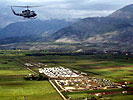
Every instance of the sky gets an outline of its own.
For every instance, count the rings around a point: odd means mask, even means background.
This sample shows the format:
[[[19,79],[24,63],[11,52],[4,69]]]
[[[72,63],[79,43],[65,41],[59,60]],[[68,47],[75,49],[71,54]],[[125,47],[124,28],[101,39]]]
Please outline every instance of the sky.
[[[35,10],[38,15],[38,18],[41,19],[45,20],[46,19],[73,19],[80,18],[93,17],[102,16],[106,16],[110,14],[116,10],[121,8],[127,5],[132,4],[133,4],[133,0],[0,0],[0,20],[2,20],[4,24],[4,20],[6,25],[7,24],[15,21],[18,20],[22,19],[22,18],[15,16],[14,17],[11,11],[9,6],[11,6],[18,5],[16,6],[23,5],[41,5],[42,7],[37,8],[33,8],[31,9]],[[20,12],[24,9],[20,8],[13,8],[17,11],[15,12]]]

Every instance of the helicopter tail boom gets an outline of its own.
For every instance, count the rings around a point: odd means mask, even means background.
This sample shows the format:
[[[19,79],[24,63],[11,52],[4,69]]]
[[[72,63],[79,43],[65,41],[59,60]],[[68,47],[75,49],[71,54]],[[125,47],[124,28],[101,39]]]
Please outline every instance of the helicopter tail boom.
[[[16,15],[16,13],[12,7],[11,8],[11,9],[14,15]]]
[[[22,16],[22,14],[16,13],[12,7],[11,5],[11,9],[14,15],[21,16]]]

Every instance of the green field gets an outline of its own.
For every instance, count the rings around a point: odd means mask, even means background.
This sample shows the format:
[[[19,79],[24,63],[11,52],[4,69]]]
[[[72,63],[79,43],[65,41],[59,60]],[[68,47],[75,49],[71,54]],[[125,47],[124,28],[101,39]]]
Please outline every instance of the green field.
[[[10,54],[10,52],[8,56],[8,54],[4,55],[2,54],[0,57],[0,100],[62,100],[58,93],[57,93],[48,81],[25,81],[23,77],[28,75],[28,74],[32,73],[16,61],[20,60],[19,59],[20,56],[20,58],[24,57],[21,55],[21,56],[17,54]],[[54,99],[53,97],[54,95]]]
[[[39,57],[38,56],[36,61],[41,62],[50,66],[61,66],[69,68],[78,70],[79,71],[86,72],[89,76],[93,76],[103,78],[108,79],[114,82],[121,82],[130,81],[132,84],[133,82],[133,73],[132,75],[133,69],[133,58],[130,57],[128,58],[124,56],[123,56],[119,58],[115,57],[116,56],[111,57],[110,55],[88,55],[70,56],[61,56],[53,55],[47,56],[47,55],[45,56]],[[87,97],[91,97],[93,96],[89,94],[88,91],[83,92],[65,93],[64,93],[67,98],[71,97],[71,100],[83,100],[83,98]],[[125,100],[126,97],[128,100],[132,100],[133,98],[133,96],[129,94],[127,95],[121,93],[122,91],[121,89],[120,93],[113,95],[111,95],[103,96],[104,99],[106,99],[110,98],[114,100],[118,100],[116,99],[119,98],[122,100]],[[95,92],[101,92],[102,90],[98,91]],[[116,89],[115,91],[117,91]],[[105,57],[102,57],[103,56]]]
[[[24,100],[26,97],[26,100],[61,100],[61,98],[59,95],[53,88],[48,81],[25,81],[23,77],[26,76],[31,73],[31,72],[24,67],[21,62],[30,62],[47,64],[49,66],[47,67],[52,67],[61,66],[80,71],[85,72],[90,76],[94,76],[111,80],[114,82],[118,82],[131,81],[131,83],[133,83],[133,73],[132,75],[133,69],[133,58],[132,56],[116,55],[103,54],[85,55],[57,55],[53,53],[47,55],[31,55],[33,54],[40,54],[40,52],[35,51],[29,52],[31,51],[0,51],[0,100]],[[82,91],[84,92],[64,93],[66,97],[71,97],[72,100],[81,100],[86,97],[93,97],[89,93],[93,92],[91,91]],[[125,94],[117,93],[119,94],[103,96],[105,97],[102,98],[110,98],[113,100],[117,100],[121,99],[122,100],[127,100],[124,98],[128,98],[128,100],[132,100],[133,96],[129,94]],[[38,71],[38,68],[34,67],[33,70]],[[32,56],[27,56],[24,54],[32,54],[30,55]],[[131,84],[129,85],[133,88],[133,85]],[[97,92],[101,92],[102,90],[98,91],[94,91]],[[47,54],[42,52],[41,52],[41,54]],[[114,90],[117,91],[119,90]]]
[[[105,59],[103,58],[97,58],[101,56],[105,56],[105,55],[87,55],[71,56],[58,56],[54,55],[53,57],[52,55],[50,56],[35,57],[38,59],[34,61],[36,61],[41,62],[50,66],[57,66],[62,65],[60,66],[67,67],[73,69],[75,69],[79,71],[82,71],[88,73],[89,76],[95,76],[104,78],[109,79],[115,82],[118,82],[129,81],[133,82],[133,73],[132,75],[133,69],[133,58],[131,58],[127,60],[127,58],[119,59],[114,59],[113,57],[108,59],[106,57],[110,56],[111,55],[106,55],[106,56]]]

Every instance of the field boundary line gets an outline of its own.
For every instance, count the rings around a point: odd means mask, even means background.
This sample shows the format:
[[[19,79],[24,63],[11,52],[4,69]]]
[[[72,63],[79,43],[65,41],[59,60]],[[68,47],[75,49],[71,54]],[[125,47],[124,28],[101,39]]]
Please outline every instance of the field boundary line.
[[[52,86],[53,86],[63,99],[63,100],[67,100],[65,97],[58,89],[50,79],[48,79]]]
[[[38,73],[27,67],[26,67],[28,70],[36,74],[38,74]]]

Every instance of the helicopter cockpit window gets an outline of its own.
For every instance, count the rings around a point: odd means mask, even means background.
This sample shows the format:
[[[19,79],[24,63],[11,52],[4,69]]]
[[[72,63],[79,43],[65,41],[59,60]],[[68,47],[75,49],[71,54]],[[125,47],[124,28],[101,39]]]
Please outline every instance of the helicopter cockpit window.
[[[36,12],[32,11],[29,13],[33,14]]]

